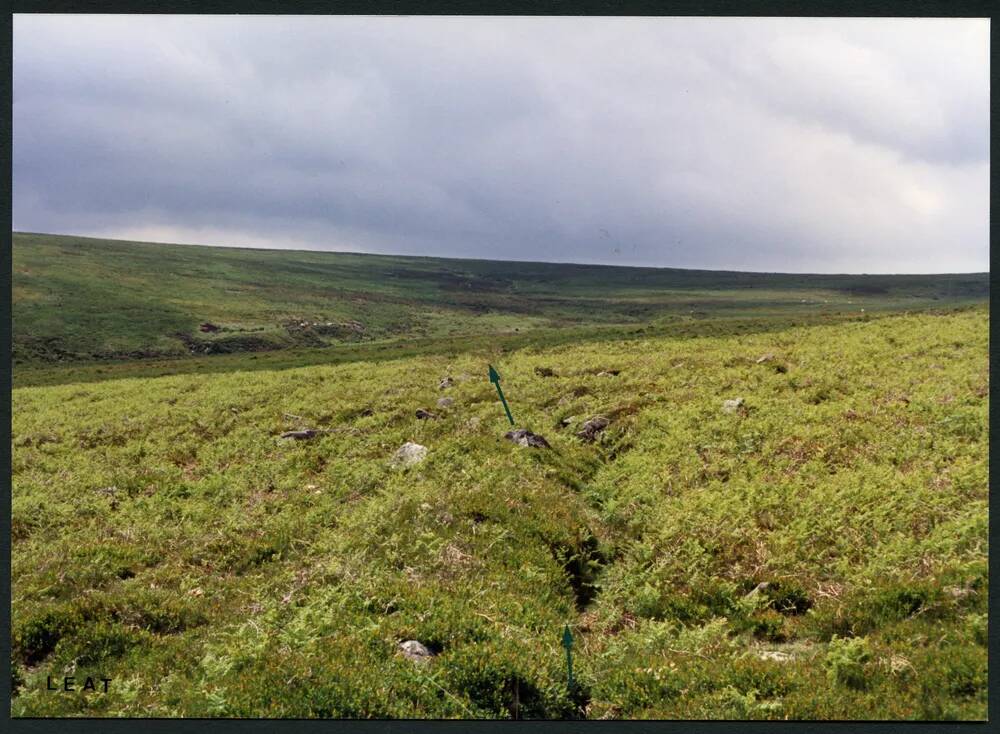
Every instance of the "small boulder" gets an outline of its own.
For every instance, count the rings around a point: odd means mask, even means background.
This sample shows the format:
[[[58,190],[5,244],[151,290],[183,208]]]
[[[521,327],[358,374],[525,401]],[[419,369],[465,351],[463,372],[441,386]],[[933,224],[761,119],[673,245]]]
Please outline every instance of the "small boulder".
[[[558,423],[563,427],[567,427],[573,423],[577,421],[577,417],[572,415],[563,418]]]
[[[305,430],[295,430],[286,432],[281,435],[281,438],[286,439],[305,440],[313,438],[318,435],[318,431],[311,429],[307,429]]]
[[[793,656],[786,652],[775,650],[762,650],[757,652],[757,656],[760,660],[778,662],[787,662],[793,660]]]
[[[426,447],[416,443],[410,442],[406,442],[395,453],[390,461],[391,465],[395,467],[406,467],[414,465],[424,460],[428,451]]]
[[[767,353],[757,358],[755,361],[756,364],[761,364],[769,361],[774,359],[775,355],[772,353]]]
[[[724,400],[722,407],[722,411],[730,414],[735,413],[742,408],[745,408],[745,402],[743,398],[739,397],[734,399]]]
[[[433,656],[433,654],[425,645],[418,641],[414,640],[408,640],[399,643],[398,647],[404,657],[418,664],[424,664],[430,661]]]
[[[950,586],[945,588],[944,591],[957,601],[960,601],[977,594],[972,588],[954,586]]]
[[[544,377],[550,377],[555,376],[555,372],[551,368],[545,367],[535,367],[534,372],[537,376]]]
[[[525,429],[518,429],[507,432],[504,437],[522,447],[551,448],[548,442],[541,436]]]
[[[454,402],[453,398],[447,397],[443,397],[437,400],[437,407],[442,408],[447,408],[452,406]]]
[[[582,430],[575,434],[586,442],[590,443],[595,441],[597,434],[604,430],[610,423],[609,419],[602,416],[597,416],[583,423]]]
[[[618,376],[622,370],[614,369],[609,370],[604,370],[597,373],[597,376]]]
[[[454,384],[454,380],[450,377],[445,377],[439,384],[439,389],[446,389],[452,387]]]
[[[422,409],[418,409],[415,414],[418,419],[425,420],[432,420],[437,419],[438,416],[426,410]]]

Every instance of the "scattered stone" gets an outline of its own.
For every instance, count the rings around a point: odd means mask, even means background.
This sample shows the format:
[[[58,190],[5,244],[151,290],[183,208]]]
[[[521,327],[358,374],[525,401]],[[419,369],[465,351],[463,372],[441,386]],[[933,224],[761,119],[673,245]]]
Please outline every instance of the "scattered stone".
[[[578,420],[576,416],[567,416],[560,420],[560,426],[567,427]]]
[[[723,412],[731,414],[745,407],[745,402],[743,398],[735,398],[735,399],[724,400],[722,407]]]
[[[199,325],[200,332],[208,333],[212,333],[220,331],[220,327],[210,322],[206,322]]]
[[[582,430],[575,434],[586,442],[590,443],[595,441],[597,434],[604,430],[610,423],[609,419],[602,416],[597,416],[583,423]]]
[[[438,416],[426,410],[422,409],[418,409],[415,414],[418,419],[425,420],[433,420],[438,418]]]
[[[452,406],[454,402],[453,398],[447,397],[443,397],[437,400],[437,406],[440,408],[447,408]]]
[[[548,442],[543,437],[525,429],[518,429],[507,432],[504,437],[522,447],[551,448]]]
[[[958,601],[965,599],[976,594],[974,590],[966,587],[951,586],[945,587],[944,591],[950,595],[953,598]]]
[[[389,462],[395,467],[406,467],[414,465],[424,460],[427,454],[427,448],[419,444],[411,442],[406,442],[397,451]]]
[[[439,389],[446,389],[452,387],[454,384],[454,380],[450,377],[445,377],[439,384]]]
[[[762,650],[757,653],[757,657],[762,660],[780,662],[787,662],[793,659],[792,655],[788,653],[776,650]]]
[[[618,376],[622,370],[615,369],[610,370],[604,370],[597,373],[597,376]]]
[[[772,353],[768,353],[763,355],[756,359],[755,364],[761,364],[767,362],[774,359],[776,356]]]
[[[425,664],[433,657],[433,653],[424,645],[418,641],[414,640],[401,641],[398,646],[404,657],[418,664]]]
[[[550,377],[555,376],[555,372],[551,368],[545,367],[535,367],[533,372],[537,375],[541,377]]]
[[[281,435],[281,438],[285,439],[304,440],[314,438],[319,432],[313,429],[307,429],[303,430],[295,430],[286,432]]]

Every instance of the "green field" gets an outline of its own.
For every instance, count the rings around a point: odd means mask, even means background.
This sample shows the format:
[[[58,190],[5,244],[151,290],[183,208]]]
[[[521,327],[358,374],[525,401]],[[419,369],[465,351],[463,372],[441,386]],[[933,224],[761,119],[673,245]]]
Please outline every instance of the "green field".
[[[14,715],[552,718],[986,719],[987,658],[988,276],[793,276],[163,246],[15,234],[12,548]],[[496,366],[517,425],[543,435],[552,448],[524,448],[502,438],[510,427],[486,371]],[[111,678],[109,692],[52,693],[46,679]],[[410,467],[392,466],[391,457],[406,441],[426,446],[426,458]],[[575,688],[569,689],[561,637],[566,624],[573,630]],[[422,664],[404,658],[397,645],[417,639],[434,654]],[[590,442],[576,435],[597,415],[610,421]],[[281,439],[282,431],[322,429],[311,441]],[[296,319],[332,327],[289,328]],[[364,330],[337,331],[353,320]]]

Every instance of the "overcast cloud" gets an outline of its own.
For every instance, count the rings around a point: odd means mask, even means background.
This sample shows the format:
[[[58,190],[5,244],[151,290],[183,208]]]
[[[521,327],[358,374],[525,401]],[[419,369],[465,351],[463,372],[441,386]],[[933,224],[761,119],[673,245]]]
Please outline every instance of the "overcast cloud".
[[[513,259],[802,272],[955,272],[988,270],[989,102],[989,28],[986,20],[206,17],[14,16],[14,229],[179,242]]]

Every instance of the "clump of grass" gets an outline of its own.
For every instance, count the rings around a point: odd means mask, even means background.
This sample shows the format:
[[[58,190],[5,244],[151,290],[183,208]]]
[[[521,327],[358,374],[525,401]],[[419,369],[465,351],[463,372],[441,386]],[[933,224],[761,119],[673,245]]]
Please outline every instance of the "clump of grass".
[[[866,669],[873,656],[867,638],[841,638],[834,636],[830,641],[824,663],[828,673],[828,677],[833,684],[843,685],[856,690],[863,690],[868,687],[868,679],[866,673]]]

